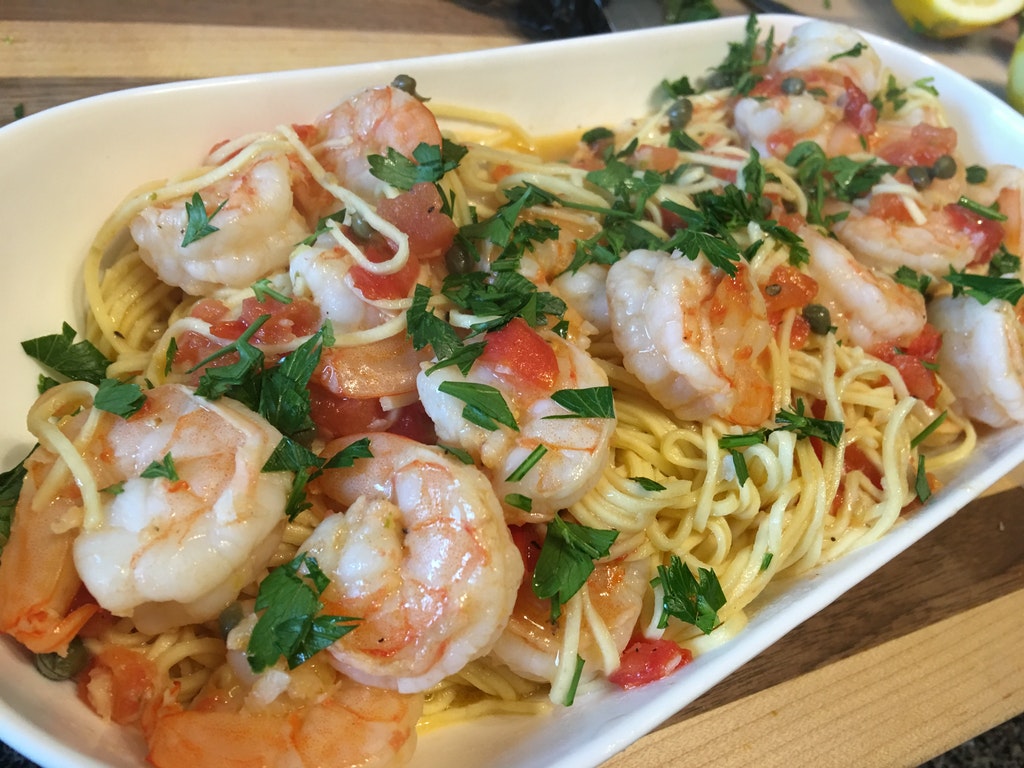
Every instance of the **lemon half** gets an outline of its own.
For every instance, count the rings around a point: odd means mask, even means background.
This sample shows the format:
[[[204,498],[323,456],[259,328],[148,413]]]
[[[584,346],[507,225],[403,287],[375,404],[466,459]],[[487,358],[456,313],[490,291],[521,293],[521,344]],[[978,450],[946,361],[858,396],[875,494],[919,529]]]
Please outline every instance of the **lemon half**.
[[[1009,63],[1007,85],[1007,101],[1018,111],[1024,114],[1024,35],[1022,35],[1016,44]]]
[[[1024,10],[1024,0],[893,0],[893,6],[913,30],[931,37],[946,38],[966,35],[983,28],[1003,22]]]

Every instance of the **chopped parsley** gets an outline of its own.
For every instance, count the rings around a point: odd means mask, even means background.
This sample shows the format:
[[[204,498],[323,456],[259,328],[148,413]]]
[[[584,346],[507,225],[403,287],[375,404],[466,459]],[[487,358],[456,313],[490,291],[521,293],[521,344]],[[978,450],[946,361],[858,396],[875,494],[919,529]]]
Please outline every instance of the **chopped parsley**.
[[[545,445],[541,444],[536,446],[517,468],[510,473],[506,478],[506,482],[520,482],[540,460],[547,453],[548,449]]]
[[[128,418],[142,408],[146,401],[146,397],[139,385],[110,378],[105,378],[99,385],[92,404],[97,408],[125,418]]]
[[[571,412],[568,414],[547,415],[545,419],[588,418],[615,418],[612,387],[604,386],[577,389],[559,390],[552,393],[551,399]]]
[[[594,561],[609,554],[610,548],[618,536],[619,531],[592,528],[567,521],[556,515],[548,525],[547,532],[539,554],[532,581],[532,589],[538,598],[551,600],[551,621],[557,621],[561,614],[561,607],[583,587],[595,567]]]
[[[379,179],[401,190],[408,190],[420,182],[438,183],[446,173],[456,168],[467,151],[465,147],[443,138],[441,146],[421,142],[413,151],[413,159],[408,158],[393,148],[389,147],[386,155],[368,155],[368,160],[372,174]]]
[[[712,569],[699,568],[697,578],[678,556],[673,554],[668,565],[658,565],[658,577],[651,582],[656,586],[661,585],[663,592],[662,610],[658,626],[662,628],[667,626],[669,617],[674,617],[699,629],[706,634],[710,634],[718,624],[717,612],[726,604],[726,598],[716,575]]]
[[[195,192],[190,201],[185,201],[185,208],[187,216],[187,221],[180,247],[186,247],[196,241],[219,231],[217,227],[213,226],[210,222],[223,207],[227,203],[227,199],[220,202],[211,213],[207,213],[207,208],[199,192]]]
[[[180,479],[177,473],[172,455],[168,451],[160,461],[153,461],[141,472],[140,477],[147,479],[165,479],[175,483]]]
[[[14,467],[0,474],[0,557],[9,538],[15,510],[20,494],[24,479],[27,473],[25,466],[26,457]]]
[[[1004,300],[1014,305],[1024,296],[1024,285],[1019,278],[988,275],[979,275],[956,271],[951,267],[945,279],[953,288],[953,296],[965,294],[975,299],[983,305],[994,299]]]
[[[465,404],[461,415],[472,423],[492,431],[497,430],[499,423],[515,431],[519,430],[517,422],[501,392],[494,387],[489,385],[463,381],[444,381],[438,386],[439,391],[462,400]]]
[[[82,380],[98,385],[106,376],[106,371],[111,362],[88,340],[73,342],[77,332],[65,321],[61,333],[27,340],[21,343],[23,349],[28,355],[69,380]]]
[[[320,614],[324,607],[320,597],[330,582],[313,557],[304,553],[272,571],[260,584],[254,610],[260,615],[249,639],[246,657],[252,670],[258,673],[274,665],[283,656],[290,670],[295,668],[357,627],[359,618]]]

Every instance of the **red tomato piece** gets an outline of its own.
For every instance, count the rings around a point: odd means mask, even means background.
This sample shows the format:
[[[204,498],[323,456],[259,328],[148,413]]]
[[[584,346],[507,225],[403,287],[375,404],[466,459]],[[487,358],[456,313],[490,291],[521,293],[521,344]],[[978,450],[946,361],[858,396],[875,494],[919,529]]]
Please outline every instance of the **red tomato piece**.
[[[981,264],[986,263],[990,260],[1005,238],[1005,232],[1001,222],[978,214],[958,204],[954,203],[946,206],[945,211],[954,227],[965,233],[977,250],[977,255],[971,264]]]
[[[693,657],[690,651],[667,639],[640,639],[631,643],[621,654],[619,668],[609,676],[608,681],[625,689],[639,687],[664,678],[679,668],[691,662]]]
[[[888,140],[883,140],[876,153],[888,163],[901,166],[925,165],[930,166],[942,155],[954,153],[957,143],[956,129],[933,126],[926,123],[919,123],[912,128],[908,136],[904,135]]]
[[[633,155],[637,166],[642,169],[651,169],[658,172],[663,173],[673,170],[679,164],[679,151],[671,147],[640,144]]]
[[[374,273],[357,265],[350,270],[353,284],[367,299],[373,300],[403,298],[407,297],[412,291],[419,274],[419,261],[411,251],[408,260],[404,266],[396,272],[385,274]],[[379,263],[392,258],[394,251],[389,242],[387,250],[379,244],[372,243],[363,245],[363,252],[372,263]]]
[[[526,384],[538,389],[549,391],[553,389],[558,373],[558,362],[553,349],[550,344],[546,341],[521,318],[516,318],[502,328],[486,334],[486,347],[479,360],[501,372],[511,374],[517,382]]]
[[[912,222],[912,218],[900,196],[890,193],[880,193],[872,195],[868,210],[868,215],[889,221],[894,221],[908,223]]]
[[[864,91],[857,86],[851,78],[845,76],[843,82],[845,93],[844,115],[843,120],[857,131],[859,135],[866,136],[871,134],[875,131],[877,120],[877,110]]]
[[[782,312],[791,308],[800,308],[811,302],[818,292],[818,284],[814,279],[790,265],[780,265],[772,271],[768,284],[762,290],[765,296],[766,309],[769,314]]]
[[[408,235],[410,251],[419,259],[427,260],[440,257],[452,246],[457,230],[455,223],[443,210],[443,202],[435,185],[428,182],[421,182],[394,198],[380,200],[377,213]]]
[[[372,425],[385,416],[377,398],[354,398],[337,395],[317,384],[311,382],[308,386],[310,394],[311,416],[321,437],[329,440],[371,430]]]

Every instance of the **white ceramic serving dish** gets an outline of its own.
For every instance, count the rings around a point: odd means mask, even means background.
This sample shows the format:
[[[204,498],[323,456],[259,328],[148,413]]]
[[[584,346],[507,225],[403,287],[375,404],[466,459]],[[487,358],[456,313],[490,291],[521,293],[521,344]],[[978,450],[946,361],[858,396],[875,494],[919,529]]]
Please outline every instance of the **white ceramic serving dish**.
[[[0,344],[6,368],[0,387],[0,462],[5,469],[21,459],[30,444],[23,418],[34,396],[38,368],[20,352],[20,340],[57,331],[64,319],[80,327],[79,265],[98,226],[127,192],[142,182],[172,174],[195,163],[210,146],[224,138],[286,122],[308,122],[350,92],[407,73],[418,79],[420,91],[440,101],[511,113],[530,131],[544,133],[592,127],[644,113],[655,85],[665,78],[700,75],[723,58],[728,42],[742,39],[745,18],[732,19],[434,58],[208,80],[137,89],[84,100],[28,117],[0,130],[0,255],[6,291],[0,310]],[[423,736],[413,764],[418,768],[458,766],[582,768],[597,765],[669,717],[955,513],[1024,458],[1024,428],[989,435],[974,456],[926,506],[876,544],[856,552],[760,603],[749,625],[735,638],[666,680],[632,692],[606,690],[579,698],[576,704],[549,717],[493,719]],[[50,683],[37,674],[17,646],[3,637],[0,652],[0,738],[46,768],[141,766],[145,752],[140,738],[102,723],[77,699],[70,684]],[[904,47],[871,36],[882,59],[905,81],[932,76],[971,161],[1024,164],[1024,119],[971,81]],[[781,41],[801,18],[765,15],[760,24],[774,27]]]

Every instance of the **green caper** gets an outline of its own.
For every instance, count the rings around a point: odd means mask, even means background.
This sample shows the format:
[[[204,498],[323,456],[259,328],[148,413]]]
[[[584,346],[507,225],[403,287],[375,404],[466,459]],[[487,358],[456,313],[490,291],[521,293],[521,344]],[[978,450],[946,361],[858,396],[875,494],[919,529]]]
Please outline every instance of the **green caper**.
[[[716,90],[730,86],[732,82],[731,76],[720,70],[715,70],[706,77],[703,84],[704,89],[709,90]]]
[[[806,83],[802,78],[791,76],[783,79],[780,85],[781,93],[788,95],[800,95],[804,93],[806,89]]]
[[[476,265],[476,259],[464,243],[457,241],[446,251],[444,259],[447,269],[450,274],[466,274],[474,270]]]
[[[414,97],[420,101],[425,101],[429,100],[417,94],[417,83],[414,78],[406,74],[399,74],[391,82],[392,87],[405,92]]]
[[[934,178],[943,179],[950,179],[957,173],[957,162],[952,156],[945,154],[936,159],[931,168],[931,173]]]
[[[350,225],[353,233],[359,238],[363,240],[369,240],[376,232],[371,225],[367,222],[365,218],[357,212],[353,212],[350,217]]]
[[[932,178],[931,169],[925,166],[916,165],[908,168],[907,173],[910,180],[916,189],[921,190],[926,188],[932,183]]]
[[[780,295],[782,290],[782,286],[777,283],[771,283],[765,286],[764,291],[766,295],[771,297]]]
[[[226,637],[229,633],[242,619],[244,615],[241,604],[235,601],[222,610],[218,618],[218,624],[222,637]]]
[[[666,116],[668,120],[668,127],[672,130],[682,130],[688,125],[692,118],[693,112],[693,103],[687,98],[680,98],[671,105],[666,112]]]
[[[62,656],[57,653],[50,653],[36,654],[35,663],[37,670],[46,678],[58,681],[71,679],[84,669],[89,659],[89,654],[80,638],[76,637],[69,643],[67,654]]]
[[[819,304],[807,304],[802,311],[802,315],[807,321],[812,332],[819,335],[826,335],[831,329],[831,324],[830,313],[827,307]]]

